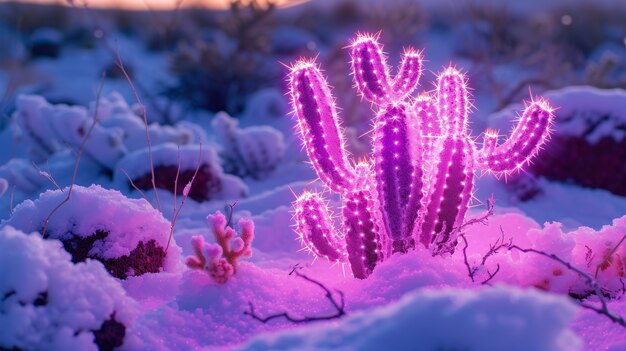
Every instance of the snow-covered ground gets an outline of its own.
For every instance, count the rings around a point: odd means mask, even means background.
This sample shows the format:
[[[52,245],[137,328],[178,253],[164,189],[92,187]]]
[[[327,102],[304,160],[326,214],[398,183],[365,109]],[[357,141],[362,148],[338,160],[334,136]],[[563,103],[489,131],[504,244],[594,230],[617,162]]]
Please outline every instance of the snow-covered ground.
[[[583,279],[563,265],[533,253],[502,249],[480,264],[492,244],[501,241],[554,254],[598,279],[613,314],[626,317],[624,290],[626,244],[604,258],[626,233],[626,197],[605,188],[581,186],[577,179],[557,181],[531,169],[507,179],[484,173],[478,176],[467,219],[482,215],[491,196],[496,200],[494,213],[485,224],[477,223],[466,229],[467,248],[461,242],[453,255],[434,256],[421,247],[404,255],[396,254],[382,262],[366,280],[353,279],[349,266],[314,258],[303,249],[294,228],[292,203],[302,191],[323,190],[298,137],[284,85],[269,86],[251,95],[241,115],[187,109],[174,100],[174,118],[167,122],[158,116],[152,101],[146,101],[151,146],[148,150],[142,110],[125,78],[105,79],[100,98],[96,98],[102,70],[114,62],[110,49],[100,45],[92,49],[66,47],[58,58],[35,59],[28,67],[37,75],[36,83],[22,86],[8,104],[13,107],[0,132],[0,350],[59,350],[112,349],[121,334],[122,350],[238,349],[245,350],[626,350],[626,329],[604,316],[580,307],[574,297],[595,305],[599,303]],[[571,86],[544,94],[557,109],[554,137],[578,138],[590,146],[605,138],[621,145],[626,133],[626,90],[601,90],[586,86]],[[437,72],[451,61],[468,70],[470,87],[476,86],[470,125],[478,144],[486,126],[507,134],[521,105],[514,104],[495,112],[499,103],[482,85],[483,78],[470,75],[481,68],[468,57],[456,57],[457,31],[432,30],[418,35],[424,46],[428,69]],[[237,231],[240,217],[254,221],[252,256],[237,263],[235,274],[224,284],[217,284],[205,271],[186,268],[185,257],[196,255],[191,237],[202,236],[209,243],[216,242],[206,216],[221,210],[228,218],[232,205],[234,209],[229,224]],[[133,69],[133,79],[160,101],[166,101],[158,92],[177,78],[168,67],[167,53],[147,50],[139,38],[118,35],[116,43],[125,64]],[[339,112],[349,123],[349,147],[361,160],[371,150],[369,134],[360,135],[372,124],[367,101]],[[336,312],[322,287],[290,272],[294,270],[325,285],[336,300],[345,299],[345,317],[297,324],[279,318],[263,323],[244,313],[252,307],[261,316],[284,312],[295,318],[330,315]],[[316,36],[303,30],[292,33],[285,30],[281,48],[307,43]],[[493,69],[502,76],[521,81],[530,70],[501,62]],[[320,62],[332,55],[336,39],[327,40],[313,51],[321,53]],[[93,125],[75,173],[76,152]],[[76,185],[68,203],[55,210],[65,197],[74,176]],[[157,172],[156,194],[150,181],[150,161]],[[348,64],[327,69],[348,76]],[[338,210],[340,198],[331,196],[330,206]],[[9,72],[1,72],[0,83],[8,85]],[[171,220],[176,216],[173,239],[169,240]],[[276,54],[276,64],[294,59]],[[466,265],[479,268],[471,280]],[[141,265],[119,271],[119,263]],[[434,80],[434,74],[426,70],[423,80]],[[119,337],[108,345],[102,335]],[[429,91],[433,84],[422,83],[419,89]],[[551,151],[549,142],[538,156]],[[283,14],[301,10],[288,7]],[[240,241],[231,241],[236,252]],[[48,232],[44,241],[38,232]]]

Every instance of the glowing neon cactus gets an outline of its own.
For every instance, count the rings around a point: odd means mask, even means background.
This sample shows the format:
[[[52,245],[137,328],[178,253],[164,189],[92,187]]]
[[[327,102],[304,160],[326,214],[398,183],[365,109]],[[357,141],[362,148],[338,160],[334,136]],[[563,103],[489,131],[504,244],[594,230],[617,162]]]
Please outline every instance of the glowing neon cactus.
[[[554,112],[545,100],[533,101],[525,110],[517,126],[507,141],[499,146],[497,132],[489,130],[485,133],[482,149],[477,149],[468,131],[469,95],[464,75],[450,66],[439,75],[435,95],[422,94],[413,99],[412,94],[418,84],[422,68],[422,55],[414,49],[405,50],[397,75],[391,78],[382,47],[374,36],[359,34],[352,44],[352,68],[356,85],[362,96],[373,103],[377,112],[373,129],[373,153],[370,160],[352,167],[343,144],[343,137],[333,98],[326,81],[314,61],[300,60],[292,68],[290,79],[292,103],[303,142],[318,176],[330,189],[341,196],[342,203],[343,231],[335,230],[333,216],[321,194],[306,192],[295,201],[296,228],[305,247],[315,254],[336,262],[349,262],[355,277],[364,279],[372,272],[376,264],[393,252],[405,252],[420,242],[434,254],[453,253],[457,243],[458,229],[462,224],[472,194],[474,170],[502,173],[518,170],[536,154],[549,135]]]

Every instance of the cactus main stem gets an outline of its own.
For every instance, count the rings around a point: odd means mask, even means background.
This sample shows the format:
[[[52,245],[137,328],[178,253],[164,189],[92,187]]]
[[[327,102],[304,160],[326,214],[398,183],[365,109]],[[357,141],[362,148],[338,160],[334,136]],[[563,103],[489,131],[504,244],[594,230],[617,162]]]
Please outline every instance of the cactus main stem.
[[[436,146],[434,152],[439,158],[433,170],[431,184],[428,190],[426,212],[420,233],[420,242],[427,247],[434,245],[435,252],[447,251],[445,245],[451,242],[453,233],[462,223],[471,194],[473,183],[473,163],[472,154],[473,144],[468,137],[449,136],[441,138]]]

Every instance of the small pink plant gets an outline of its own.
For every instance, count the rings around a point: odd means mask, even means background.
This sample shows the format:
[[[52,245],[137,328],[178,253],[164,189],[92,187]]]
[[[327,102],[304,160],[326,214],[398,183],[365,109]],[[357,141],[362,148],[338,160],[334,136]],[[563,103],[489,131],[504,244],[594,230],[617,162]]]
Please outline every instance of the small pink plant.
[[[207,217],[208,224],[212,229],[217,243],[206,243],[203,236],[194,236],[191,240],[192,245],[195,255],[186,257],[186,264],[189,268],[203,270],[207,272],[216,283],[223,284],[227,282],[229,278],[236,273],[239,259],[245,257],[251,257],[252,253],[251,249],[251,245],[254,238],[254,224],[253,220],[241,218],[238,223],[241,232],[239,237],[234,229],[227,225],[227,220],[221,212],[217,211]]]

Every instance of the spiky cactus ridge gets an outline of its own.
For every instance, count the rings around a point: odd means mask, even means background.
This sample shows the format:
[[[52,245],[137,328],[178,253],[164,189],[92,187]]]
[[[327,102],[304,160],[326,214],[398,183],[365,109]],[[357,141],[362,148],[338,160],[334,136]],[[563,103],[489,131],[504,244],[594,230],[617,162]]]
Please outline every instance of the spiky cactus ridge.
[[[351,66],[356,85],[361,95],[373,104],[376,114],[373,126],[373,153],[367,160],[354,165],[345,149],[345,141],[333,96],[325,78],[314,61],[301,59],[292,66],[289,76],[291,103],[298,122],[298,130],[313,167],[327,188],[340,195],[342,202],[342,228],[335,228],[334,217],[321,193],[305,192],[294,202],[296,229],[304,246],[317,256],[341,263],[348,262],[355,278],[365,279],[384,258],[395,252],[406,252],[420,243],[434,255],[454,252],[459,232],[472,194],[474,174],[477,169],[502,175],[521,169],[539,150],[549,137],[554,114],[548,102],[540,98],[530,102],[526,107],[516,127],[504,143],[498,144],[498,132],[486,131],[481,148],[477,148],[468,130],[469,95],[465,76],[453,67],[445,68],[438,77],[435,92],[412,96],[421,75],[423,58],[420,52],[411,48],[404,50],[397,74],[392,77],[380,44],[375,36],[359,33],[351,45]]]

